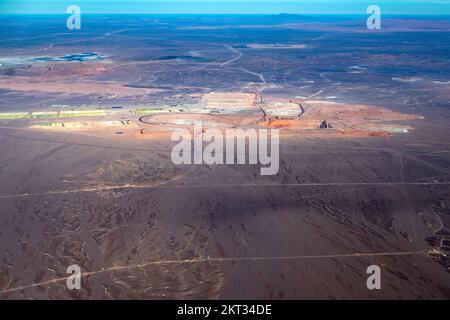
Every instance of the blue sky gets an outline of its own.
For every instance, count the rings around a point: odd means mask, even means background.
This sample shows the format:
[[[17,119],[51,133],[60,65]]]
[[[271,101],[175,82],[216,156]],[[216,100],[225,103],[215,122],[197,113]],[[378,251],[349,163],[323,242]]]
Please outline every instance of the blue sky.
[[[56,13],[65,14],[66,8],[72,4],[79,5],[83,13],[181,13],[202,13],[211,14],[240,13],[259,14],[276,13],[325,14],[366,14],[366,8],[373,3],[380,6],[384,14],[450,14],[450,0],[164,0],[33,0],[0,0],[0,13]]]

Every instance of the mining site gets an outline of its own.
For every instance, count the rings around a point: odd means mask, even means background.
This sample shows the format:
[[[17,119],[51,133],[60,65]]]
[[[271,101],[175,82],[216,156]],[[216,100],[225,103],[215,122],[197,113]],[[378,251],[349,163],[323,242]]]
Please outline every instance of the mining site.
[[[365,29],[365,19],[343,17],[330,20],[296,15],[212,16],[117,16],[84,18],[81,32],[67,31],[64,17],[55,16],[31,27],[33,17],[0,17],[0,27],[11,31],[0,35],[0,269],[0,299],[450,299],[450,63],[450,22],[419,19],[415,25],[391,18],[379,34]],[[279,173],[263,177],[258,164],[173,164],[171,133],[178,129],[190,130],[200,121],[205,129],[279,129]],[[381,267],[382,289],[368,290],[366,269],[372,265]],[[81,290],[69,290],[66,285],[70,264],[81,268]]]

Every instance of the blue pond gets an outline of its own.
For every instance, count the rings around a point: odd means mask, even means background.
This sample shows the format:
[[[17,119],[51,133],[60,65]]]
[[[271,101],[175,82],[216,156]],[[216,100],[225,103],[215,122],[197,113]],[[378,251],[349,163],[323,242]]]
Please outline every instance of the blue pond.
[[[58,57],[38,57],[33,59],[33,60],[38,61],[47,61],[56,62],[60,61],[65,62],[76,61],[80,62],[80,61],[101,60],[105,58],[99,54],[95,53],[80,53],[78,54],[74,54],[66,55]]]

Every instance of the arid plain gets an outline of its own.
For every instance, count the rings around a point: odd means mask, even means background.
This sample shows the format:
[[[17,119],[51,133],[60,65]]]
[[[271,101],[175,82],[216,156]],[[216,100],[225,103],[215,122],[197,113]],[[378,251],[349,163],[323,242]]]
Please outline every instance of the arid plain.
[[[0,35],[0,211],[0,299],[118,298],[249,299],[373,299],[450,299],[450,154],[450,38],[448,21],[390,19],[381,31],[366,30],[364,18],[346,17],[323,18],[293,15],[267,16],[94,16],[85,18],[82,30],[74,32],[65,29],[65,17],[1,17],[0,26],[12,31]],[[259,165],[175,165],[171,160],[171,131],[177,128],[190,129],[197,120],[211,128],[272,128],[280,130],[280,169],[275,176],[261,176]],[[66,268],[75,263],[82,269],[82,290],[68,290]],[[382,269],[382,290],[368,290],[366,267],[376,264]]]

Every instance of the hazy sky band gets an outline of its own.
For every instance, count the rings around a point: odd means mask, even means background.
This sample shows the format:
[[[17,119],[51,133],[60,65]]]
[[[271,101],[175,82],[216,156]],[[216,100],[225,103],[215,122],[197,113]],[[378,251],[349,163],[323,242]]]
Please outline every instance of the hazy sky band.
[[[153,13],[158,14],[162,13],[179,14],[199,13],[208,14],[229,14],[246,13],[250,14],[281,13],[320,14],[365,14],[368,6],[375,3],[380,6],[383,14],[414,14],[418,15],[433,14],[445,14],[450,15],[450,0],[373,0],[369,1],[365,0],[303,0],[299,1],[283,0],[201,0],[192,1],[188,0],[126,0],[48,0],[44,1],[38,0],[0,0],[0,13],[16,13],[39,14],[49,13],[56,14],[65,14],[66,8],[72,4],[80,5],[83,13]]]

